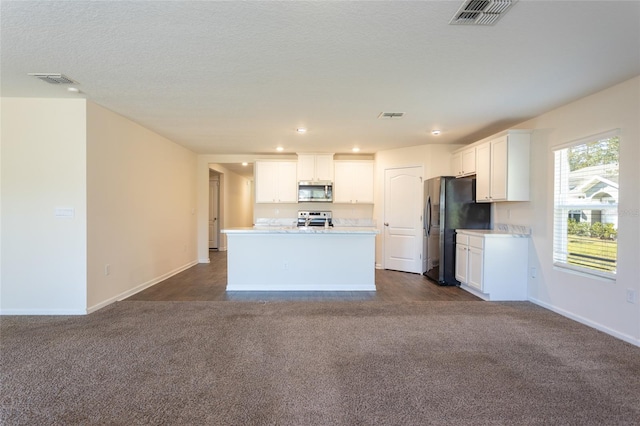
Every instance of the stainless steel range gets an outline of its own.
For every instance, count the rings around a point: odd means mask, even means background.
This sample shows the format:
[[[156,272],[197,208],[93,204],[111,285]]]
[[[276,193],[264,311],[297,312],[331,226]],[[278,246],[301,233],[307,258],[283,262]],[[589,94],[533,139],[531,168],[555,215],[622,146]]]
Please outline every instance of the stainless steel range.
[[[332,221],[332,211],[304,211],[300,210],[298,213],[297,226],[333,226]]]

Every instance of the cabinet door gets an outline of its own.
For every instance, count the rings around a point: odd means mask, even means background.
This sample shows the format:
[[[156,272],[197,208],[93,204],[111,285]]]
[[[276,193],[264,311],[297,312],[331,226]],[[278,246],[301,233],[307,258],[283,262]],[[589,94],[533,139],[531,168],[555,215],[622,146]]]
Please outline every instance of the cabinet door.
[[[333,172],[333,155],[329,154],[315,155],[315,175],[317,180],[333,181],[334,177]]]
[[[503,201],[507,199],[508,156],[508,136],[504,136],[491,141],[491,164],[490,187],[490,196],[492,201]]]
[[[476,148],[476,202],[490,202],[491,200],[490,188],[491,170],[491,143],[488,142],[481,145]]]
[[[481,291],[483,290],[483,250],[473,247],[469,247],[468,252],[468,269],[467,274],[468,280],[467,284]]]
[[[461,244],[456,244],[455,274],[455,278],[462,283],[467,283],[468,279],[468,246]]]
[[[374,190],[373,186],[374,176],[374,165],[370,162],[352,162],[352,168],[353,172],[352,177],[351,203],[374,203]]]
[[[374,166],[373,162],[367,161],[339,161],[334,163],[334,203],[363,203],[368,204],[374,202]]]
[[[298,160],[297,181],[310,181],[314,180],[315,174],[315,155],[308,155],[298,154]]]
[[[459,177],[457,176],[462,176],[463,172],[462,159],[462,153],[458,152],[459,153],[454,153],[451,158],[451,172],[454,176]]]
[[[277,202],[278,198],[277,190],[278,172],[278,163],[274,162],[264,162],[256,161],[255,166],[255,191],[256,203],[272,203]]]
[[[462,152],[461,157],[462,174],[466,175],[473,175],[476,171],[476,148],[472,148]]]
[[[282,162],[278,163],[278,170],[277,193],[278,193],[277,202],[284,203],[297,203],[298,196],[297,192],[297,163],[292,161]]]
[[[352,198],[351,192],[352,188],[352,171],[348,163],[342,162],[334,162],[334,184],[333,189],[334,203],[350,203]]]

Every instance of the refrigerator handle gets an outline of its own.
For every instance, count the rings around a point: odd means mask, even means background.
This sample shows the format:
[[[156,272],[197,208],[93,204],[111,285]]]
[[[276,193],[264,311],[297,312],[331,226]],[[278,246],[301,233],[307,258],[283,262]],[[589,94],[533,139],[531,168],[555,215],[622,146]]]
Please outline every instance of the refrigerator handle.
[[[431,220],[431,196],[429,195],[427,199],[426,208],[423,221],[426,234],[427,238],[428,237],[430,236]]]

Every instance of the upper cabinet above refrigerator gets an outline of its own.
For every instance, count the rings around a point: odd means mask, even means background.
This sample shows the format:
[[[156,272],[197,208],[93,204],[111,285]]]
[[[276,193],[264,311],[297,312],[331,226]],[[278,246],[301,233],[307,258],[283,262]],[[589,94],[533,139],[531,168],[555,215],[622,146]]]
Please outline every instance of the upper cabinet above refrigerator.
[[[476,197],[476,202],[529,201],[530,177],[530,130],[508,130],[465,147],[454,152],[451,157],[453,174],[459,177],[475,175],[477,180]]]
[[[455,177],[460,177],[474,175],[476,172],[476,147],[472,147],[463,150],[455,152],[452,156],[451,166],[452,168],[452,172]]]

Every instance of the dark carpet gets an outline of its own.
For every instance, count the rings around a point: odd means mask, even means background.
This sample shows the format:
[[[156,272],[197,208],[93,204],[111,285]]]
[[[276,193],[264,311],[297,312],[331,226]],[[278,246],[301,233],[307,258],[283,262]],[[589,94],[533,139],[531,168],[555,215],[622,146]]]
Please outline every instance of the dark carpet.
[[[640,424],[640,349],[529,303],[427,302],[399,303],[344,302],[150,302],[123,301],[84,317],[4,317],[0,320],[1,424],[6,425],[147,425],[399,425],[542,424],[609,425]]]

